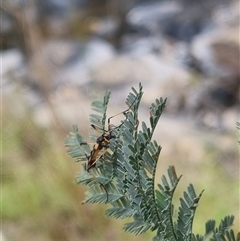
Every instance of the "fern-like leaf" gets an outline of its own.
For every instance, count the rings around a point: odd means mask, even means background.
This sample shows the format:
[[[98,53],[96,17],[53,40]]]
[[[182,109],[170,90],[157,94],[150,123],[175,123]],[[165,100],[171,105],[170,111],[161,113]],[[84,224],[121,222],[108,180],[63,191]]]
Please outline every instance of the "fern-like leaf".
[[[174,193],[182,176],[178,177],[173,166],[168,166],[167,175],[162,175],[161,184],[155,185],[155,179],[161,147],[156,141],[152,140],[153,134],[162,113],[166,105],[166,99],[159,98],[152,103],[149,110],[149,119],[150,127],[144,122],[138,121],[138,110],[143,93],[141,84],[139,84],[139,90],[133,88],[126,100],[127,110],[122,113],[123,118],[118,127],[113,130],[106,129],[105,124],[107,117],[106,113],[110,95],[108,90],[102,100],[93,101],[92,106],[93,113],[90,116],[90,124],[92,132],[89,137],[95,143],[98,137],[106,137],[112,130],[115,138],[109,138],[109,145],[104,153],[100,149],[97,158],[96,165],[87,171],[83,163],[80,174],[76,177],[76,182],[88,187],[86,198],[83,203],[93,203],[102,204],[108,202],[112,206],[105,211],[107,216],[119,219],[130,218],[133,220],[125,225],[123,229],[136,235],[140,235],[148,230],[157,231],[153,241],[203,241],[207,240],[222,241],[240,241],[240,233],[235,238],[234,232],[230,229],[234,220],[234,216],[228,216],[223,219],[217,228],[214,220],[209,220],[206,224],[205,235],[193,235],[192,229],[195,213],[203,192],[197,195],[191,183],[180,199],[180,206],[177,213],[177,218],[174,222],[173,215],[175,212],[173,201]],[[68,154],[77,161],[88,161],[92,154],[99,146],[99,142],[93,147],[89,145],[79,133],[77,126],[73,126],[73,130],[65,141]],[[240,129],[240,123],[237,123],[237,128]],[[97,128],[102,134],[96,133]]]
[[[197,207],[201,196],[202,196],[203,191],[197,196],[195,192],[194,188],[192,184],[189,184],[187,192],[183,193],[184,198],[180,198],[180,204],[177,223],[177,229],[178,239],[188,241],[186,240],[191,240],[192,231],[192,227],[195,213]]]

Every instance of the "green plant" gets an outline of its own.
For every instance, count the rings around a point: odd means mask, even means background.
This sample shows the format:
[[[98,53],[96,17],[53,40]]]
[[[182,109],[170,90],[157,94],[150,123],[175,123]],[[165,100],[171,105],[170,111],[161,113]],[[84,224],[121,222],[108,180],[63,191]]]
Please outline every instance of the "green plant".
[[[162,183],[157,185],[155,183],[156,169],[161,149],[160,145],[152,139],[153,134],[159,119],[166,105],[166,99],[157,99],[150,107],[150,128],[143,121],[139,129],[138,112],[139,105],[143,94],[141,83],[137,92],[133,87],[126,100],[126,104],[131,107],[131,111],[125,114],[126,117],[116,134],[117,138],[111,138],[109,149],[106,153],[97,163],[96,167],[91,169],[92,174],[86,171],[84,164],[80,174],[76,179],[77,183],[89,186],[86,199],[83,203],[105,203],[107,194],[101,187],[103,184],[108,194],[107,202],[113,206],[105,211],[107,216],[122,219],[132,217],[133,221],[125,224],[124,230],[132,233],[136,235],[142,234],[148,230],[155,231],[156,235],[153,239],[154,241],[167,240],[175,241],[188,240],[194,241],[209,240],[225,240],[232,241],[239,240],[239,233],[236,239],[234,233],[231,229],[234,220],[234,216],[229,216],[225,217],[217,228],[214,220],[209,220],[206,224],[206,231],[204,236],[192,234],[192,227],[196,209],[203,191],[197,195],[192,184],[190,184],[180,200],[180,207],[178,208],[176,221],[173,217],[175,210],[173,204],[173,196],[181,177],[177,175],[174,167],[170,165],[167,171],[167,175],[162,175]],[[86,142],[78,132],[78,128],[74,125],[73,130],[66,139],[65,144],[68,148],[68,154],[78,161],[86,161],[86,155],[90,155],[91,149],[88,145],[80,146],[80,143]],[[103,101],[93,101],[92,108],[97,114],[90,115],[90,122],[103,131],[105,127],[106,113],[110,92],[106,92]],[[90,138],[95,142],[97,137],[91,134]]]

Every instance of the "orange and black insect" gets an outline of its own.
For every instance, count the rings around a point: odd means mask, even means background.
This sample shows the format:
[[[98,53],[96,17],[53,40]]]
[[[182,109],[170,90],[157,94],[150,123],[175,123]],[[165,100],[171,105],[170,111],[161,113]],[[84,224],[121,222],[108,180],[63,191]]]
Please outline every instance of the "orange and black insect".
[[[129,107],[129,108],[119,113],[108,118],[108,130],[101,129],[99,129],[103,131],[102,135],[99,136],[94,144],[89,156],[86,155],[87,161],[86,166],[86,170],[89,172],[90,169],[96,166],[96,164],[105,154],[108,150],[110,144],[110,140],[117,137],[114,133],[114,130],[116,130],[122,126],[124,122],[117,126],[115,126],[110,123],[112,118],[122,114],[126,116],[127,119],[127,114],[135,102],[135,100]],[[107,195],[106,203],[108,200],[108,193],[105,187],[102,183],[98,181],[100,184],[104,189]],[[92,124],[91,127],[97,131],[98,131],[99,128]],[[88,143],[84,142],[85,143],[80,143],[80,145],[88,145]]]

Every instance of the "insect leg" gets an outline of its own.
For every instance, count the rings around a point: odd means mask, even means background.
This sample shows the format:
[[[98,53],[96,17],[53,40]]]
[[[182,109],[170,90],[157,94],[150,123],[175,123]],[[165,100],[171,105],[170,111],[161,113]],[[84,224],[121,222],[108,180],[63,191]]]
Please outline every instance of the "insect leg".
[[[92,145],[96,143],[91,143],[83,142],[79,144],[81,145],[79,146],[84,145]]]
[[[121,114],[123,114],[127,117],[126,118],[128,117],[126,115],[131,108],[134,104],[136,102],[137,98],[133,101],[133,103],[129,106],[130,107],[125,110],[119,113],[108,118],[108,129],[110,129],[110,125],[111,123],[110,124],[111,119]],[[118,126],[113,129],[115,129],[121,127],[122,124],[123,126],[123,122]]]
[[[93,124],[91,124],[91,127],[99,133],[99,135],[103,135],[102,134],[100,131],[100,130],[106,132],[107,132],[107,130],[99,128],[100,127],[97,127]]]

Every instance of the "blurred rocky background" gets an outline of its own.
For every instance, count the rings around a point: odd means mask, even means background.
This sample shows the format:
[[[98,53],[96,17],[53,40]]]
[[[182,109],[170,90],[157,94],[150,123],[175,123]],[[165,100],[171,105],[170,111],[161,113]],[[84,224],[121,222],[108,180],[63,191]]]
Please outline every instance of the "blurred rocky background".
[[[122,222],[104,218],[104,208],[88,205],[82,206],[81,202],[84,197],[84,189],[73,183],[73,178],[78,172],[79,165],[66,156],[63,142],[72,125],[77,124],[81,133],[87,137],[89,128],[88,120],[91,100],[102,97],[107,88],[112,92],[108,112],[109,116],[127,108],[124,101],[132,86],[136,88],[141,81],[144,91],[140,114],[141,119],[147,122],[149,115],[148,106],[158,97],[168,98],[167,105],[156,132],[155,139],[160,142],[163,148],[159,164],[159,178],[168,165],[175,165],[178,173],[184,175],[183,188],[191,181],[199,191],[206,189],[196,219],[196,230],[203,233],[205,221],[211,218],[219,220],[225,215],[232,214],[236,217],[236,230],[239,224],[239,163],[238,134],[235,127],[239,117],[240,44],[239,23],[239,0],[161,0],[157,1],[123,0],[1,0],[1,44],[0,48],[1,62],[2,126],[2,152],[3,222],[2,226],[3,240],[143,240],[150,239],[151,234],[136,238],[124,233],[121,229]],[[216,210],[210,210],[214,205]]]

